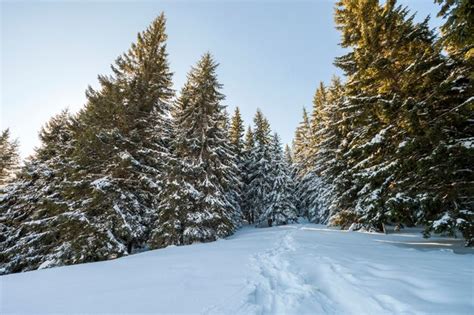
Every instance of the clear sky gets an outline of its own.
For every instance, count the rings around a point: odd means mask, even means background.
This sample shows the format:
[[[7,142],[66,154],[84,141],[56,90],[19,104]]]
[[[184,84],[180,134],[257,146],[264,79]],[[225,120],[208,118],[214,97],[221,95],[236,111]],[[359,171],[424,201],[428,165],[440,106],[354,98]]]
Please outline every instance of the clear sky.
[[[178,91],[183,84],[189,69],[205,51],[210,51],[220,64],[218,72],[230,113],[238,105],[246,122],[250,123],[256,108],[260,107],[270,121],[273,130],[280,134],[284,143],[290,143],[296,126],[300,120],[303,105],[310,110],[313,93],[319,81],[329,82],[333,74],[342,74],[332,63],[334,57],[342,54],[342,49],[338,46],[339,34],[334,26],[333,17],[334,1],[315,0],[311,1],[84,1],[1,1],[1,83],[0,129],[10,128],[14,137],[19,138],[22,157],[30,154],[39,143],[37,134],[41,126],[53,115],[67,107],[75,112],[85,104],[85,90],[89,84],[97,88],[97,74],[110,74],[110,64],[129,47],[136,37],[162,10],[167,16],[168,49],[171,68],[174,73],[175,87]],[[429,14],[434,18],[438,9],[432,0],[404,0],[400,2],[418,12],[418,20]],[[439,25],[440,21],[433,19],[432,27]]]

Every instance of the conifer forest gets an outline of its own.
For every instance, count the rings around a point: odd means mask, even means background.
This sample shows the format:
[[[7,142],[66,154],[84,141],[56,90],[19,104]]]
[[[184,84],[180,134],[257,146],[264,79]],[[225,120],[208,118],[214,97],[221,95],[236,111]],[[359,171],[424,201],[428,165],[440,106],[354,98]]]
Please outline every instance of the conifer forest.
[[[393,0],[338,0],[334,7],[334,19],[344,53],[333,61],[343,74],[327,82],[316,83],[311,108],[301,110],[300,104],[286,110],[302,112],[292,143],[285,144],[262,110],[257,107],[252,121],[244,121],[239,106],[229,112],[218,71],[220,64],[231,63],[205,51],[189,70],[185,84],[175,91],[167,47],[167,12],[160,13],[126,50],[112,63],[110,75],[98,75],[99,87],[86,89],[87,103],[78,111],[64,110],[45,122],[39,133],[41,144],[26,159],[20,159],[19,144],[8,129],[0,130],[0,275],[5,315],[14,310],[14,277],[29,271],[46,276],[46,269],[65,273],[69,269],[56,267],[104,261],[118,265],[134,264],[140,270],[139,257],[174,257],[188,249],[189,253],[210,248],[222,255],[220,269],[246,246],[261,246],[266,249],[252,258],[262,276],[254,284],[254,304],[237,305],[237,300],[216,301],[211,308],[151,309],[154,313],[257,314],[414,314],[419,313],[468,314],[474,312],[473,296],[474,194],[474,3],[468,0],[435,0],[444,25],[438,30],[429,27],[429,18],[417,21],[413,11]],[[441,299],[421,282],[405,280],[427,294],[425,306],[408,297],[396,299],[389,293],[364,302],[365,309],[338,303],[329,289],[308,289],[310,274],[289,272],[301,253],[311,250],[322,255],[338,246],[346,261],[333,262],[323,269],[324,260],[307,262],[307,269],[326,277],[328,286],[337,285],[355,304],[370,293],[367,278],[354,279],[359,264],[352,251],[377,251],[372,267],[383,272],[382,256],[403,264],[391,250],[406,251],[397,236],[414,230],[412,238],[430,244],[447,240],[458,242],[464,255],[449,253],[452,264],[432,251],[414,251],[433,263],[433,275],[457,269],[458,285],[447,281],[446,288],[461,297]],[[108,308],[32,309],[41,313],[134,312],[125,307],[120,309]],[[328,235],[331,246],[320,240],[298,239],[297,233]],[[282,238],[273,252],[265,244],[278,236]],[[268,239],[249,241],[254,233],[287,233],[265,234]],[[368,287],[346,288],[353,281]],[[386,239],[366,244],[373,235]],[[241,238],[241,247],[225,247]],[[407,250],[406,263],[415,261]],[[401,270],[394,279],[405,279]],[[272,284],[263,286],[269,276]],[[157,270],[166,265],[155,264]]]

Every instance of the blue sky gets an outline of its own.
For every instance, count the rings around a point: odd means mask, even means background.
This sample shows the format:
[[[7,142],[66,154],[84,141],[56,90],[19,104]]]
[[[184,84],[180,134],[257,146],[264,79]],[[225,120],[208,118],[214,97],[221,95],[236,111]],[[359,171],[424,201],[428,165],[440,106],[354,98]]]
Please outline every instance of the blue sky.
[[[190,68],[204,52],[210,51],[220,64],[218,74],[230,113],[239,105],[246,123],[250,123],[256,108],[261,108],[270,121],[273,130],[280,134],[284,143],[290,143],[304,106],[310,109],[313,93],[319,81],[329,82],[333,74],[342,74],[332,63],[334,57],[343,53],[338,44],[340,38],[333,21],[333,1],[210,1],[22,1],[1,1],[1,85],[0,128],[10,128],[14,137],[19,138],[22,157],[30,154],[39,143],[37,134],[41,126],[53,115],[67,107],[76,112],[85,102],[84,92],[88,85],[97,87],[97,74],[110,74],[110,65],[118,55],[127,50],[136,37],[162,10],[167,16],[168,49],[171,68],[174,73],[175,89],[180,89]],[[400,2],[418,12],[418,20],[431,13],[433,28],[441,22],[434,18],[438,9],[432,0],[405,0]]]

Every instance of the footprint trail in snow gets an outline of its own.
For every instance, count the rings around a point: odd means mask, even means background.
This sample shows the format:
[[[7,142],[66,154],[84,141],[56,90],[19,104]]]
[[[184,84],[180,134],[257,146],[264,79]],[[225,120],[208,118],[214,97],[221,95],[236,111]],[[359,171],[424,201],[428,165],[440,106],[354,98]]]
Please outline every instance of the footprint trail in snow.
[[[312,314],[317,313],[332,314],[337,313],[334,303],[326,296],[313,284],[307,283],[303,274],[293,268],[291,262],[288,258],[297,250],[297,245],[293,237],[295,230],[291,230],[283,234],[273,247],[262,253],[258,253],[252,256],[250,266],[253,272],[244,289],[246,298],[242,301],[238,302],[227,300],[219,306],[215,306],[204,313],[213,314],[223,313],[240,314]]]

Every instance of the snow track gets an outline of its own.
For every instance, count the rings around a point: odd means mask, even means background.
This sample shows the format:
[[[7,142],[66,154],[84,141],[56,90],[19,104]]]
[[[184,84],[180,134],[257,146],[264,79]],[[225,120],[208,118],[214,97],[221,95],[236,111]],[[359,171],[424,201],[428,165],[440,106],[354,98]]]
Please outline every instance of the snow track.
[[[417,234],[391,235],[348,233],[310,224],[258,229],[246,227],[228,239],[215,242],[150,251],[111,261],[48,269],[0,277],[0,313],[109,313],[200,314],[344,314],[474,314],[473,284],[474,280],[474,254],[458,255],[444,248],[425,250],[396,246],[384,241],[403,242],[408,237],[418,243],[426,242]]]
[[[307,283],[304,276],[292,268],[290,263],[285,257],[290,256],[292,252],[296,251],[293,235],[296,231],[290,231],[285,233],[282,239],[277,243],[275,247],[261,254],[255,255],[252,260],[253,269],[257,271],[257,276],[256,280],[250,282],[249,287],[251,291],[248,295],[247,303],[239,310],[246,314],[284,314],[314,312],[323,313],[334,312],[331,306],[332,302],[325,296],[313,284]]]

